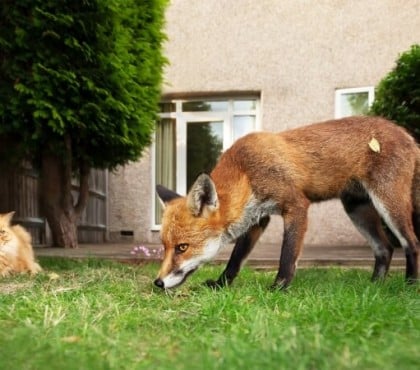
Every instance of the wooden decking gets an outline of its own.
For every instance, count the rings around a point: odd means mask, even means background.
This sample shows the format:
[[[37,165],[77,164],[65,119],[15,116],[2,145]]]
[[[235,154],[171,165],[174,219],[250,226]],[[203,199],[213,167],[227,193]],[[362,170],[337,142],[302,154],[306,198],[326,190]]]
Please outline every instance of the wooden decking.
[[[132,244],[81,244],[78,249],[69,249],[38,247],[34,248],[36,256],[42,256],[76,258],[101,258],[136,263],[146,261],[160,261],[161,257],[161,245],[142,245],[141,251],[134,255],[131,253],[136,245]],[[298,267],[327,266],[368,267],[373,266],[374,260],[371,249],[367,246],[340,246],[334,247],[314,246],[304,248]],[[277,268],[280,254],[280,246],[275,244],[264,244],[260,243],[254,248],[247,261],[247,265],[257,268],[273,269]],[[391,268],[401,268],[405,266],[405,258],[402,249],[396,249],[392,261]],[[224,263],[229,259],[232,248],[231,246],[221,251],[214,261],[216,263]]]

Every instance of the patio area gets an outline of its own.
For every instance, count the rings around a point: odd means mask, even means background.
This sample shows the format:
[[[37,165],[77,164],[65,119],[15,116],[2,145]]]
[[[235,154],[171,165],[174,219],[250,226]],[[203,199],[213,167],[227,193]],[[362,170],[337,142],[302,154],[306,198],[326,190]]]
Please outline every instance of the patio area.
[[[36,257],[42,256],[76,258],[99,258],[115,260],[124,262],[137,263],[147,261],[160,261],[160,257],[161,245],[152,245],[142,244],[141,251],[135,254],[131,253],[136,245],[130,243],[110,244],[82,244],[76,249],[68,249],[44,247],[34,247]],[[374,260],[373,254],[371,250],[368,246],[340,246],[334,247],[314,246],[304,248],[298,267],[334,266],[357,267],[369,268],[373,266]],[[277,269],[280,253],[280,246],[276,244],[264,244],[260,243],[254,248],[247,261],[247,265],[260,269]],[[394,253],[391,268],[401,268],[405,267],[405,257],[402,249],[398,248]],[[220,252],[213,263],[225,263],[228,259],[232,249],[231,245]],[[143,253],[149,251],[150,253]]]

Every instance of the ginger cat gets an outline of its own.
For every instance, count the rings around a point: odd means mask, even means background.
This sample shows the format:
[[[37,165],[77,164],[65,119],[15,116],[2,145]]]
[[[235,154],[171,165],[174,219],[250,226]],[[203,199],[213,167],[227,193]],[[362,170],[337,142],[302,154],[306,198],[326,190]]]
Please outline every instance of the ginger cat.
[[[35,262],[34,255],[31,243],[31,236],[22,226],[18,225],[11,226],[10,222],[15,212],[11,212],[6,214],[0,214],[0,276],[4,277],[12,273],[19,272],[28,272],[32,274],[35,274],[42,270],[39,264]]]

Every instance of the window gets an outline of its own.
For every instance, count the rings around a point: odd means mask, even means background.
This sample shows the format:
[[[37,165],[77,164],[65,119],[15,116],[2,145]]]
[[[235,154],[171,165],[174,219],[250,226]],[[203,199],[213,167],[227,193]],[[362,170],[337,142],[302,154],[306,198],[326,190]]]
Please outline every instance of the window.
[[[369,108],[373,102],[374,98],[374,87],[362,87],[360,88],[337,89],[335,93],[335,117],[339,118],[356,115],[364,115],[368,113]]]
[[[185,195],[197,176],[202,172],[211,172],[222,152],[231,146],[234,141],[250,132],[259,129],[259,99],[255,97],[235,99],[212,99],[172,100],[161,103],[160,120],[157,125],[154,146],[154,177],[153,189],[156,184],[161,184],[181,194]],[[158,199],[154,196],[153,217],[153,226],[157,228],[161,221],[162,209]]]

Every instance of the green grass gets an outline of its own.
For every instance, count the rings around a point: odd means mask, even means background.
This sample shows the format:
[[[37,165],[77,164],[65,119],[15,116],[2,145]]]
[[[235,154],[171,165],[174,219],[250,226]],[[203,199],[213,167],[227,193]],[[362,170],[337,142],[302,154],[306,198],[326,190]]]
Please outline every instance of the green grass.
[[[268,290],[275,273],[244,269],[232,287],[218,291],[211,291],[200,283],[206,279],[215,277],[221,272],[222,266],[208,266],[197,272],[182,287],[171,293],[165,293],[154,288],[151,283],[157,271],[158,265],[135,266],[102,261],[76,261],[60,259],[40,259],[46,271],[35,278],[20,276],[0,280],[0,368],[9,369],[278,369],[417,369],[420,362],[420,311],[419,286],[409,286],[404,283],[402,272],[393,272],[384,283],[370,283],[370,271],[350,269],[300,269],[288,293]]]

